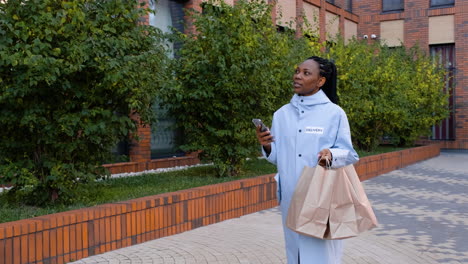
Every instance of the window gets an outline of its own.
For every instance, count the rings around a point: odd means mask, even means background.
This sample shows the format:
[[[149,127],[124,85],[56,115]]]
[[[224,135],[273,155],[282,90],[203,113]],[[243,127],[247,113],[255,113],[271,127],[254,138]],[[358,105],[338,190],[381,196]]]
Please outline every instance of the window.
[[[127,139],[123,139],[116,146],[115,145],[111,151],[111,155],[110,159],[105,161],[104,163],[113,163],[126,162],[130,161],[129,158],[129,143]]]
[[[160,105],[157,97],[153,107],[158,114],[156,124],[151,125],[151,159],[171,157],[184,155],[184,154],[179,147],[181,135],[181,131],[174,128],[175,124],[175,118],[168,113],[167,109]],[[160,29],[164,32],[170,32],[170,28],[174,27],[183,32],[183,24],[177,21],[182,19],[184,14],[183,9],[183,4],[175,1],[165,0],[150,0],[149,3],[151,9],[156,11],[156,13],[149,13],[149,24]],[[170,56],[175,56],[174,51],[178,46],[173,43],[168,43],[169,47],[171,47]]]
[[[167,108],[160,104],[157,98],[154,106],[155,112],[158,113],[156,125],[151,125],[151,159],[165,158],[170,157],[179,156],[183,156],[184,152],[179,148],[181,141],[183,135],[181,130],[175,128],[176,120],[168,113]]]
[[[287,30],[286,29],[285,27],[280,25],[276,25],[276,28],[277,32],[282,33],[283,33]]]
[[[333,0],[327,0],[325,1],[331,4],[335,4],[335,1]]]
[[[453,6],[455,1],[456,0],[431,0],[431,7],[448,6]]]
[[[383,12],[392,11],[400,11],[404,10],[404,1],[402,0],[382,0],[382,10]]]
[[[440,67],[444,67],[447,72],[445,78],[446,85],[443,92],[450,94],[448,100],[450,112],[449,117],[443,120],[439,124],[432,126],[432,135],[431,139],[436,140],[455,140],[455,131],[456,125],[454,113],[455,107],[455,78],[456,68],[454,67],[455,63],[455,44],[444,44],[440,45],[430,45],[430,53],[434,60]]]
[[[349,12],[352,12],[352,0],[345,0],[345,10]]]

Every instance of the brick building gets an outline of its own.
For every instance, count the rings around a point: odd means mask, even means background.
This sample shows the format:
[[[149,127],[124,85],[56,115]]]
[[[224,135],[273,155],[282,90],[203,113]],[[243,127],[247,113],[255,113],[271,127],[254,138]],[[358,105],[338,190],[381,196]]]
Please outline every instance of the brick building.
[[[288,22],[304,15],[310,23],[316,30],[317,38],[321,41],[328,40],[339,32],[346,40],[352,37],[367,38],[368,42],[379,41],[393,47],[404,45],[409,47],[416,44],[429,53],[442,55],[438,59],[449,70],[451,78],[447,85],[451,90],[450,104],[453,109],[451,116],[433,129],[433,135],[431,139],[441,141],[443,148],[468,149],[468,1],[456,0],[277,0],[272,16],[277,25],[283,26]],[[149,127],[140,127],[139,132],[140,141],[131,143],[129,150],[131,162],[147,163],[152,159],[157,159],[183,155],[175,146],[176,131],[170,130],[171,118],[162,116],[156,132]],[[156,2],[152,0],[147,0],[150,7],[156,9],[157,13],[146,18],[147,23],[166,31],[169,25],[185,31],[182,21],[184,17],[184,9],[191,8],[201,11],[202,0],[160,0]],[[293,25],[299,29],[302,22],[299,18]],[[225,0],[230,4],[234,4],[236,0]],[[192,160],[184,163],[197,162]]]
[[[432,139],[442,141],[442,148],[463,149],[468,149],[468,22],[468,1],[458,0],[354,0],[352,6],[352,12],[359,16],[359,21],[357,33],[358,37],[368,36],[368,41],[381,41],[392,47],[403,45],[409,47],[417,44],[424,50],[432,55],[440,55],[439,62],[446,67],[449,72],[450,79],[447,83],[447,88],[451,88],[450,104],[453,109],[450,117],[434,128]]]

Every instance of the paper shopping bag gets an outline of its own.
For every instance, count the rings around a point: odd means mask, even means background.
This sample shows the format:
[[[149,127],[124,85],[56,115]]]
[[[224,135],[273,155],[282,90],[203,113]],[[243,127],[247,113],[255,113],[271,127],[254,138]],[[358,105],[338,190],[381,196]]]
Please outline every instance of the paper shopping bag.
[[[327,175],[331,171],[324,168],[325,167],[318,166],[313,168],[305,166],[297,183],[288,211],[286,226],[296,232],[301,234],[320,238],[324,238],[328,225],[333,187],[333,179]]]
[[[323,239],[342,239],[356,236],[360,233],[376,226],[377,220],[358,177],[353,165],[349,165],[344,167],[336,169],[327,169],[320,166],[313,168],[305,167],[300,177],[289,208],[286,225],[293,230],[298,233]]]
[[[329,231],[324,238],[329,239],[340,239],[357,236],[358,234],[368,230],[377,226],[378,222],[362,185],[353,165],[349,165],[344,167],[332,170],[329,174],[330,177],[334,177],[333,184],[333,188],[331,201],[329,223]]]

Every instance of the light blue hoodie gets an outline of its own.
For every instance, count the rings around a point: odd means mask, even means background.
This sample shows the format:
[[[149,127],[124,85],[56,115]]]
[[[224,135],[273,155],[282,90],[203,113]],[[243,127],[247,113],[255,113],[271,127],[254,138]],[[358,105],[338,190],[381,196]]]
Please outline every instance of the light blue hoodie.
[[[342,251],[342,241],[336,240],[322,240],[297,234],[285,226],[288,209],[296,185],[304,166],[315,167],[318,161],[318,153],[323,149],[330,149],[333,155],[332,168],[337,168],[357,162],[359,158],[352,145],[349,124],[345,112],[337,105],[331,102],[321,89],[316,94],[309,96],[300,96],[296,94],[292,97],[290,103],[285,105],[274,113],[271,131],[274,141],[271,145],[271,153],[267,156],[263,150],[264,157],[277,166],[278,173],[275,177],[278,183],[278,197],[282,214],[288,260],[288,264],[298,263],[298,253],[301,259],[300,264],[335,264],[340,263]]]

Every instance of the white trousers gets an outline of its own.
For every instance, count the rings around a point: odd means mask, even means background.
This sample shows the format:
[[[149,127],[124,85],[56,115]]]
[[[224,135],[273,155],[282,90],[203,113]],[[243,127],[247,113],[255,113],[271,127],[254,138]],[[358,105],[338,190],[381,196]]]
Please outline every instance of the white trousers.
[[[286,221],[287,209],[280,206],[282,214],[285,243],[288,264],[341,264],[341,261],[343,253],[343,240],[324,240],[298,234],[285,226]],[[283,209],[286,209],[286,213],[285,214]]]

